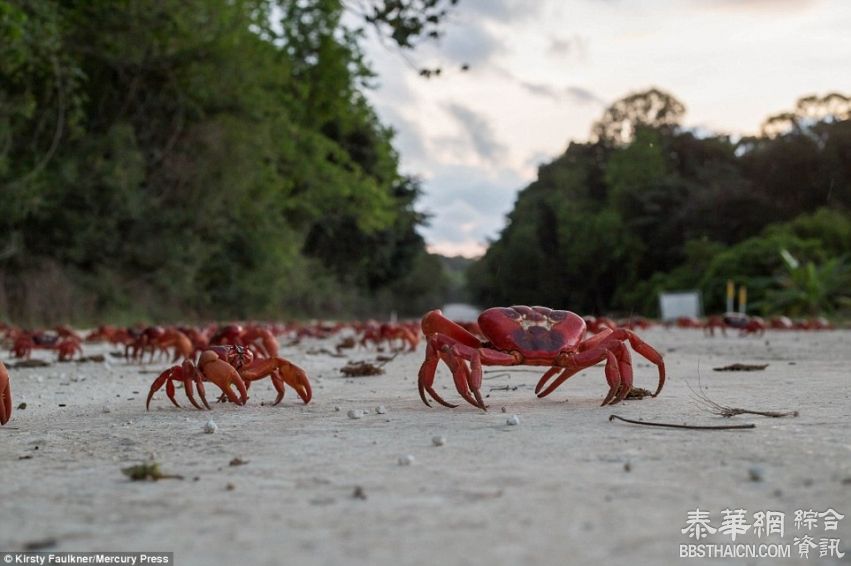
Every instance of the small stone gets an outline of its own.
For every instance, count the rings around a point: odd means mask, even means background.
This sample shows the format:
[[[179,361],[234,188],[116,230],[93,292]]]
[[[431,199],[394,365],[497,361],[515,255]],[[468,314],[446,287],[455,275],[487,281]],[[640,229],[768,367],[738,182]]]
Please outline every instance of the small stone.
[[[27,403],[25,402],[23,402],[19,404],[17,408],[19,410],[23,410],[27,408]]]
[[[501,407],[501,411],[502,413],[506,413],[507,411],[506,407],[502,406],[504,407]]]
[[[375,412],[378,414],[384,414],[386,413],[386,409],[384,405],[378,405],[380,406],[376,407]]]
[[[414,456],[409,454],[408,455],[404,455],[399,457],[398,461],[398,465],[401,466],[410,466],[414,461]]]
[[[520,420],[519,416],[515,414],[510,417],[506,420],[506,424],[510,426],[515,426],[520,424]]]
[[[364,490],[361,486],[356,486],[354,489],[352,496],[353,498],[362,500],[366,500],[367,498],[366,494]]]
[[[217,432],[218,428],[217,424],[211,419],[206,422],[203,428],[204,432],[210,434]]]
[[[341,407],[339,406],[335,406],[334,409],[335,412],[339,412],[341,411]]]
[[[759,482],[763,481],[764,477],[764,470],[762,466],[754,465],[749,468],[748,472],[748,476],[751,482]]]
[[[445,436],[438,435],[432,437],[432,444],[437,447],[442,446],[446,443],[446,439]]]
[[[235,490],[235,485],[232,483],[227,483],[226,485],[226,489],[227,491],[231,491]]]
[[[624,465],[624,471],[628,473],[631,472],[632,467],[630,462],[626,462]]]
[[[347,414],[350,419],[361,419],[364,415],[364,411],[360,409],[351,409],[353,410],[349,410]]]

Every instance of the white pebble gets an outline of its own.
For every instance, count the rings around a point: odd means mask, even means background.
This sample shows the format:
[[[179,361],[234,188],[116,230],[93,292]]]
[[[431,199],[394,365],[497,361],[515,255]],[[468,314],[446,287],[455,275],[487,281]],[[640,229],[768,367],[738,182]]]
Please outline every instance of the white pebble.
[[[432,437],[432,442],[434,446],[443,446],[446,442],[446,440],[445,436],[441,436],[440,435]]]
[[[215,433],[218,429],[218,427],[216,423],[211,419],[204,425],[204,432],[210,434]]]
[[[511,426],[515,426],[520,424],[520,420],[518,415],[515,414],[510,417],[506,420],[506,424]]]
[[[353,410],[349,410],[347,414],[349,418],[354,419],[361,419],[364,415],[364,411],[360,409],[351,409]]]
[[[375,412],[378,414],[384,414],[386,413],[386,409],[384,405],[378,405],[380,406],[376,407]]]
[[[398,465],[403,466],[407,466],[411,465],[414,461],[414,456],[409,454],[408,455],[404,455],[399,457],[398,461]]]

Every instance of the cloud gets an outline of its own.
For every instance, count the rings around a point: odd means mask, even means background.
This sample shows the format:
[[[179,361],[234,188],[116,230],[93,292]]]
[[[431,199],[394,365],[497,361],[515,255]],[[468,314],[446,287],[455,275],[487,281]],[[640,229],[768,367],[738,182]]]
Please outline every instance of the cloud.
[[[524,166],[537,169],[542,165],[549,163],[554,160],[556,156],[548,152],[540,151],[534,151],[524,162]]]
[[[512,170],[501,168],[487,168],[459,165],[442,165],[434,176],[424,180],[424,194],[421,205],[423,211],[432,214],[429,225],[422,229],[423,235],[431,244],[430,248],[440,253],[450,254],[459,253],[470,256],[482,253],[488,240],[496,237],[504,225],[505,215],[511,210],[517,191],[528,182]]]
[[[568,57],[583,61],[587,58],[588,46],[588,40],[576,34],[566,38],[551,38],[547,51],[548,56],[558,59],[563,59]]]
[[[606,105],[606,102],[599,96],[589,90],[575,86],[566,87],[566,92],[571,98],[580,103]]]
[[[450,103],[447,108],[450,114],[464,129],[476,153],[482,158],[487,161],[493,162],[501,158],[506,153],[506,147],[499,142],[490,124],[485,117],[458,103]]]
[[[528,81],[519,81],[520,85],[529,92],[534,95],[549,98],[556,100],[560,100],[564,93],[556,87],[540,83],[535,83]]]
[[[473,66],[480,66],[493,60],[495,56],[506,51],[506,45],[496,36],[482,26],[474,25],[454,26],[443,36],[437,49],[441,57],[445,57],[458,64],[468,63]]]
[[[535,95],[552,99],[556,101],[569,100],[578,104],[595,104],[605,106],[607,102],[591,91],[582,87],[572,86],[561,88],[546,84],[520,80],[519,84],[530,93]]]
[[[404,117],[391,105],[382,104],[379,111],[383,122],[391,127],[394,131],[393,146],[409,163],[424,164],[428,161],[428,152],[426,148],[425,136],[418,124]]]
[[[705,0],[693,0],[693,3],[704,8],[730,11],[747,12],[767,12],[774,14],[781,12],[789,13],[806,11],[818,4],[821,0]]]
[[[470,12],[476,16],[483,19],[490,20],[502,23],[511,23],[523,19],[528,19],[536,15],[543,7],[544,2],[539,1],[535,2],[530,2],[527,0],[463,0],[459,5],[459,10],[466,12]]]

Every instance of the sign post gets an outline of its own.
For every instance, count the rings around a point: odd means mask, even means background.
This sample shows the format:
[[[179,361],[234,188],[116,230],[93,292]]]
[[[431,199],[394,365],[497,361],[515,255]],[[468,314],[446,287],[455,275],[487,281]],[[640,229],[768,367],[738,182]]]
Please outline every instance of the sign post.
[[[735,284],[733,280],[729,279],[727,282],[726,305],[726,312],[733,312],[734,308]]]

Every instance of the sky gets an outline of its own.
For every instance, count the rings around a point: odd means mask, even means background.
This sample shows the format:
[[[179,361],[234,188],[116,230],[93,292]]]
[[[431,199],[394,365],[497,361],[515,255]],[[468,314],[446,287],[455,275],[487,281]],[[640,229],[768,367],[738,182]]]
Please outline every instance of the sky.
[[[379,77],[368,95],[383,121],[396,130],[395,145],[400,152],[402,171],[422,178],[424,194],[418,207],[431,215],[429,225],[421,230],[431,251],[448,255],[479,256],[502,229],[519,190],[535,179],[538,164],[549,162],[565,150],[570,141],[586,141],[592,124],[610,103],[630,93],[655,86],[676,96],[687,108],[684,125],[734,135],[756,133],[766,116],[792,109],[799,96],[837,91],[851,95],[851,0],[461,0],[445,24],[442,39],[420,46],[406,57],[371,36],[365,51]],[[419,77],[414,67],[442,67],[441,77],[429,79]]]

